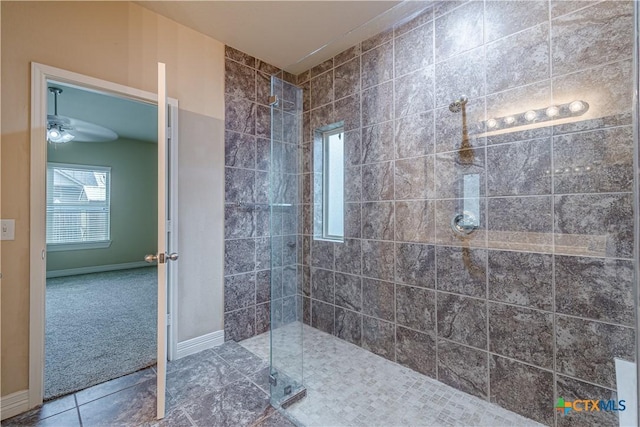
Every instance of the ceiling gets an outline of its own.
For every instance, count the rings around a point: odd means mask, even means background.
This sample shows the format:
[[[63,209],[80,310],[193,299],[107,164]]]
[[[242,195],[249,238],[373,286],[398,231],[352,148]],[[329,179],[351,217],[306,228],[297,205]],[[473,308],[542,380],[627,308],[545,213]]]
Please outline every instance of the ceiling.
[[[428,6],[432,1],[273,1],[264,0],[260,1],[143,1],[135,2],[142,6],[226,44],[294,74],[298,74],[389,27],[394,23]]]
[[[58,97],[58,114],[90,122],[110,129],[117,133],[120,138],[131,139],[150,142],[157,142],[157,106],[125,98],[115,96],[60,83],[49,82],[48,86],[60,87],[63,91]],[[48,114],[54,114],[54,95],[48,92]]]

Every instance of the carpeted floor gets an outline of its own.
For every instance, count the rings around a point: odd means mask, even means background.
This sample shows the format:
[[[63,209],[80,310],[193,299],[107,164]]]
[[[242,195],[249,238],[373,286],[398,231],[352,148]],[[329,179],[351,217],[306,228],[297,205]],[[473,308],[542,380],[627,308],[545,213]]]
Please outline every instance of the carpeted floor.
[[[45,399],[49,399],[89,387],[130,373],[154,364],[156,359],[157,271],[155,267],[117,271],[47,279],[46,308],[45,381]]]

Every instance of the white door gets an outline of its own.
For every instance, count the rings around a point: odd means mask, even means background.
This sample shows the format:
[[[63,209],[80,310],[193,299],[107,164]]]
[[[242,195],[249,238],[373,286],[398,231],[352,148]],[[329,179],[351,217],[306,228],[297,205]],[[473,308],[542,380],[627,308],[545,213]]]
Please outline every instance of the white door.
[[[158,217],[157,254],[146,255],[145,259],[149,262],[157,262],[158,274],[157,295],[158,299],[157,316],[157,418],[162,419],[165,415],[166,367],[167,355],[167,262],[177,260],[178,256],[176,253],[167,254],[167,215],[168,209],[167,186],[167,152],[168,114],[166,90],[166,68],[164,63],[158,63]]]

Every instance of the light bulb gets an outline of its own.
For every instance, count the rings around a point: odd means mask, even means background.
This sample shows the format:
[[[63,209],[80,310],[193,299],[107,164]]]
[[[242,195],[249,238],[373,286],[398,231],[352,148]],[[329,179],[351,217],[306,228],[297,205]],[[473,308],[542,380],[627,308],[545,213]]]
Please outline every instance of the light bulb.
[[[551,118],[557,116],[559,113],[560,112],[558,107],[556,106],[551,106],[546,109],[546,115]]]
[[[581,111],[584,110],[585,106],[583,102],[581,101],[574,101],[570,103],[569,108],[571,112],[576,113]]]
[[[512,116],[508,116],[504,118],[504,122],[508,125],[513,124],[515,122],[515,118]]]
[[[537,113],[534,111],[532,110],[525,112],[524,117],[525,119],[530,122],[535,120],[537,116]]]
[[[56,139],[60,137],[60,133],[57,129],[53,128],[55,129],[51,129],[48,131],[48,135],[49,139]]]
[[[495,128],[497,125],[498,124],[496,120],[492,118],[487,121],[487,127],[490,128]]]
[[[61,130],[55,127],[53,127],[47,131],[47,141],[54,143],[65,143],[70,141],[74,139],[75,136],[64,130]]]

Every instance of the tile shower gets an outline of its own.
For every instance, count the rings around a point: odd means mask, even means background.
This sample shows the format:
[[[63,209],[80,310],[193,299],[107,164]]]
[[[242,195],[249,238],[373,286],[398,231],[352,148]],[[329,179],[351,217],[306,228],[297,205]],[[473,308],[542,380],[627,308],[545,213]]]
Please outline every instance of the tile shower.
[[[556,398],[616,398],[615,358],[635,361],[633,154],[633,3],[629,1],[577,2],[555,1],[490,1],[442,2],[295,77],[227,47],[226,96],[225,338],[239,341],[269,330],[270,304],[282,305],[277,322],[299,321],[472,395],[547,425],[617,425],[617,413],[600,412],[560,417],[552,409]],[[297,179],[300,190],[292,217],[282,222],[296,229],[270,231],[268,204],[271,124],[268,103],[270,74],[276,74],[304,89],[303,133],[298,145]],[[314,236],[314,150],[316,130],[338,122],[344,122],[345,160],[345,242],[322,241]],[[534,119],[531,126],[491,126],[493,120],[578,100],[588,104],[588,111],[578,117],[545,121]],[[451,219],[473,201],[478,229],[464,238],[452,232]],[[274,236],[290,261],[269,265],[269,236]],[[479,182],[472,197],[462,192],[466,175]],[[448,105],[463,95],[469,98],[461,112],[453,113]],[[281,294],[269,295],[270,281],[278,281]]]

